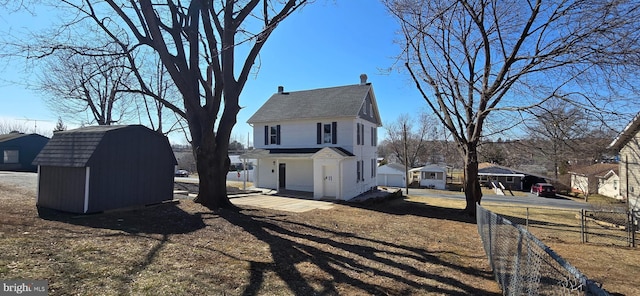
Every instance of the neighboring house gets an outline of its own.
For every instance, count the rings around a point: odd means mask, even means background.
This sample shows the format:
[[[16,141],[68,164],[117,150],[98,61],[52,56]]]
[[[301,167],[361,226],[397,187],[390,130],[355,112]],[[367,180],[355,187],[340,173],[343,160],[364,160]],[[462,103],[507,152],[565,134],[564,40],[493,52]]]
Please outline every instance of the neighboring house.
[[[129,126],[95,126],[66,131],[56,132],[32,163],[38,166],[38,192],[36,200],[37,206],[75,213],[90,213],[135,206],[141,206],[173,199],[174,170],[177,163],[167,137],[139,124]]]
[[[603,175],[597,176],[599,185],[598,186],[598,193],[602,195],[617,199],[622,199],[622,196],[620,194],[620,184],[619,171],[619,167],[617,164],[616,168],[607,172]]]
[[[446,167],[435,165],[428,165],[420,168],[420,186],[425,187],[437,189],[442,189],[442,190],[446,189],[447,171]]]
[[[391,163],[384,165],[377,167],[377,186],[402,187],[406,187],[406,177],[405,166],[401,164],[397,163]]]
[[[412,168],[408,170],[409,180],[410,185],[419,186],[421,174],[421,169],[424,167],[418,167],[416,168]]]
[[[24,171],[37,172],[37,166],[31,164],[34,159],[50,139],[46,137],[38,134],[26,134],[15,132],[8,134],[0,135],[0,154],[2,157],[0,160],[0,171]]]
[[[362,74],[360,84],[291,92],[285,92],[283,87],[278,87],[278,91],[247,121],[253,128],[255,150],[244,155],[245,158],[256,159],[254,173],[255,187],[312,192],[315,199],[326,198],[347,200],[376,188],[377,160],[377,128],[381,126],[381,122],[374,92],[371,84],[366,82],[366,75]]]
[[[481,185],[491,187],[492,181],[497,187],[501,182],[505,189],[516,190],[522,191],[523,190],[528,190],[535,182],[528,184],[528,188],[524,185],[527,175],[522,172],[506,167],[490,163],[479,163],[478,176]]]
[[[588,195],[603,192],[607,193],[602,195],[604,195],[615,198],[620,194],[618,194],[619,186],[618,184],[619,178],[617,173],[618,169],[618,164],[603,163],[599,163],[593,165],[577,168],[568,172],[570,176],[570,183],[572,192]]]
[[[620,193],[623,199],[627,200],[629,208],[640,212],[640,112],[614,140],[608,147],[619,152],[619,167]]]

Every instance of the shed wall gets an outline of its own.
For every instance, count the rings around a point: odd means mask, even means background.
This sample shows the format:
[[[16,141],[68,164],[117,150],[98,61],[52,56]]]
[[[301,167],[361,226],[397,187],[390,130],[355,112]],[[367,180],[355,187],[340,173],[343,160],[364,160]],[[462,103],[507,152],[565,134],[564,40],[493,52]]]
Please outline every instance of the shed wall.
[[[173,199],[173,184],[175,161],[167,139],[159,135],[142,130],[130,130],[126,130],[110,132],[106,135],[90,160],[91,165],[89,212],[95,212],[120,208],[153,204]]]
[[[59,167],[45,166],[40,167],[37,205],[38,206],[69,212],[78,213],[84,213],[84,208],[85,187],[86,173],[86,168]]]

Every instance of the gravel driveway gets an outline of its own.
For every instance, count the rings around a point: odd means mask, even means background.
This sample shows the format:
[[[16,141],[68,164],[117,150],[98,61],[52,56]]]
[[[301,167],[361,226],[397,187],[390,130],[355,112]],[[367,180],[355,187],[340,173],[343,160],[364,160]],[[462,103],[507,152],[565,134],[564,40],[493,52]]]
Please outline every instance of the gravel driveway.
[[[32,191],[35,193],[37,191],[37,187],[38,177],[37,173],[25,172],[14,172],[0,171],[0,184],[5,185],[9,185]]]

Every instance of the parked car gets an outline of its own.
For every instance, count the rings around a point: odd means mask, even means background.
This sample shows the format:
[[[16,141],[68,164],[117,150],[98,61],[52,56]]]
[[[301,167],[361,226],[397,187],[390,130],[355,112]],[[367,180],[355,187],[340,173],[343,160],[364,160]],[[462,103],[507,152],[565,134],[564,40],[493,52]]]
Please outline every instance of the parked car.
[[[536,194],[536,196],[549,197],[555,197],[556,195],[556,191],[555,187],[551,184],[547,183],[537,183],[533,185],[532,184],[531,191],[529,191],[533,194]]]
[[[183,169],[179,169],[175,171],[175,176],[178,177],[189,177],[189,171]]]

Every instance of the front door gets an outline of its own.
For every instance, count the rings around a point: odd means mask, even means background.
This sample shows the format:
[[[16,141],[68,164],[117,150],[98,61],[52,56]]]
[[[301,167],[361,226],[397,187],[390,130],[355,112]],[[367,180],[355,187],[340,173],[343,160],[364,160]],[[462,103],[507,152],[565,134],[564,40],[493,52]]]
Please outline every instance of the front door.
[[[324,197],[336,197],[337,187],[336,189],[337,180],[335,180],[336,167],[334,166],[322,166],[323,178],[323,192]]]
[[[285,189],[286,187],[286,165],[285,163],[281,163],[280,162],[278,171],[279,177],[279,184],[278,189]]]

